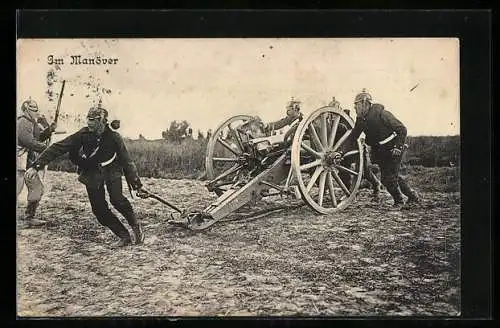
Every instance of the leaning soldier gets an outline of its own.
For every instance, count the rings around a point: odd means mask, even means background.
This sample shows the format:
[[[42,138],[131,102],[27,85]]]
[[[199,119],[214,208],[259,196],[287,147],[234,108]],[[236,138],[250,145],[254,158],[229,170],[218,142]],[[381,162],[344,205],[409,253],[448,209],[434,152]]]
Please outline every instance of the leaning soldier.
[[[137,217],[131,204],[122,192],[122,178],[123,172],[130,189],[136,190],[138,197],[145,198],[149,195],[143,189],[135,164],[130,157],[120,134],[111,130],[107,122],[108,111],[100,107],[92,107],[87,114],[87,126],[64,139],[49,146],[35,161],[25,175],[30,178],[34,177],[41,168],[64,154],[69,153],[71,161],[77,165],[79,175],[78,180],[85,185],[92,209],[99,223],[107,227],[120,239],[116,245],[120,247],[132,244],[131,236],[126,228],[109,208],[108,204],[105,198],[105,185],[108,192],[110,201],[114,208],[124,216],[134,232],[136,244],[141,244],[144,240],[144,232],[140,221]]]
[[[34,218],[43,193],[43,185],[38,176],[31,179],[25,179],[26,168],[32,164],[38,154],[48,147],[45,142],[56,129],[56,123],[48,125],[41,124],[47,122],[40,114],[37,103],[30,99],[23,102],[21,107],[22,113],[17,120],[17,198],[26,184],[28,190],[27,203],[23,219],[26,227],[32,227],[45,225],[46,221]]]
[[[394,200],[394,207],[403,208],[407,209],[419,203],[419,198],[416,192],[408,186],[407,182],[400,176],[399,171],[403,153],[405,150],[405,142],[407,134],[407,130],[403,123],[399,120],[381,104],[373,103],[371,95],[365,89],[356,96],[354,102],[357,118],[348,140],[356,140],[363,131],[366,136],[366,144],[371,147],[371,157],[373,162],[379,165],[381,173],[381,181]],[[408,197],[405,206],[403,195]]]
[[[286,116],[279,120],[265,124],[264,126],[264,130],[267,135],[271,135],[274,131],[279,130],[283,128],[288,125],[290,125],[297,120],[302,120],[303,115],[302,115],[300,106],[301,102],[292,98],[286,106]],[[294,132],[296,131],[297,125],[290,128],[286,133],[284,137],[285,143],[291,143],[291,139],[290,136],[293,136]]]
[[[288,125],[292,124],[294,121],[302,119],[302,114],[300,111],[300,101],[292,99],[287,104],[285,108],[286,110],[286,116],[279,120],[272,122],[267,123],[263,123],[261,118],[257,116],[254,117],[247,122],[241,126],[240,130],[245,132],[251,138],[256,138],[270,136],[277,130],[281,129]],[[296,130],[296,126],[285,134],[284,140],[286,141],[289,135],[293,135],[292,132]]]
[[[369,155],[369,151],[368,147],[364,141],[362,142],[363,150],[363,178],[367,180],[370,184],[372,189],[372,202],[379,202],[380,198],[381,182],[377,178],[371,167],[372,163],[371,159]],[[342,171],[339,175],[345,184],[348,186],[350,185],[350,174]],[[349,128],[341,122],[339,125],[339,131],[336,135],[343,135]],[[351,166],[353,158],[351,156],[351,161],[345,159],[343,163],[346,166]],[[349,109],[343,109],[344,113],[351,118],[350,111]],[[355,149],[354,143],[350,146]],[[355,140],[350,138],[351,142],[355,142]]]

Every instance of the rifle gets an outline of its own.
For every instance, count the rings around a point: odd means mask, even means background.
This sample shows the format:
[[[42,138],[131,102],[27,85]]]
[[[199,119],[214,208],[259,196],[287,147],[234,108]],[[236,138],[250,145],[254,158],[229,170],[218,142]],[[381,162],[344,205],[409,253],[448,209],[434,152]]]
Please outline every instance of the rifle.
[[[58,103],[56,109],[54,120],[53,122],[57,124],[58,119],[60,111],[60,107],[64,89],[65,85],[65,79],[64,81],[63,79],[60,94],[59,92]],[[45,166],[42,175],[42,180],[44,180],[47,169],[47,166]],[[47,141],[47,145],[50,145],[52,137],[52,131]]]

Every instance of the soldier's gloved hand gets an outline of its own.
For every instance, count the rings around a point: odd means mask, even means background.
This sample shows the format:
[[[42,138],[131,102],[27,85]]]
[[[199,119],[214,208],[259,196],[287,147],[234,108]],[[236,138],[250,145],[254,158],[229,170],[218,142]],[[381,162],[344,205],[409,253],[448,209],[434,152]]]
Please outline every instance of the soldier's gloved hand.
[[[136,190],[136,195],[139,197],[144,199],[149,197],[149,192],[148,192],[141,187],[142,188],[140,188]]]
[[[25,174],[25,179],[29,181],[30,180],[37,176],[38,172],[35,168],[32,167],[28,169]]]
[[[402,152],[403,151],[399,148],[397,147],[393,147],[395,148],[391,149],[391,153],[393,157],[397,157],[401,156]]]

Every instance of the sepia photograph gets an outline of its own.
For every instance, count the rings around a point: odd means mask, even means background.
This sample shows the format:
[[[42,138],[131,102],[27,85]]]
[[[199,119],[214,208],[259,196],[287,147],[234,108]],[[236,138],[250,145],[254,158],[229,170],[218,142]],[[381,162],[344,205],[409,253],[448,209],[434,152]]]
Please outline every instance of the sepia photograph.
[[[358,38],[18,38],[16,45],[17,102],[16,304],[18,317],[372,317],[459,317],[461,313],[461,234],[460,39],[456,38]]]

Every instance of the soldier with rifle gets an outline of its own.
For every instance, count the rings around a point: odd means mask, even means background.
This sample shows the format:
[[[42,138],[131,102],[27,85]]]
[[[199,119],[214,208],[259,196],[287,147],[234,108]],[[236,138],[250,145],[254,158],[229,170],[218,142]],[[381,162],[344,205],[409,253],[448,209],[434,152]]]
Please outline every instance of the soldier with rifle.
[[[117,132],[112,130],[107,122],[108,114],[107,110],[99,106],[90,108],[87,115],[87,126],[62,140],[51,145],[37,158],[26,173],[27,178],[34,178],[42,168],[55,159],[69,152],[71,161],[78,166],[79,181],[85,185],[92,209],[99,223],[109,228],[119,239],[117,246],[121,247],[133,244],[131,237],[126,228],[109,208],[105,195],[105,187],[108,192],[110,201],[114,208],[123,215],[133,230],[136,244],[141,244],[144,240],[144,233],[141,223],[128,199],[122,193],[122,178],[124,174],[130,188],[136,191],[138,196],[145,199],[150,195],[143,189],[135,164],[130,157],[121,135]]]
[[[41,180],[36,176],[30,179],[25,177],[26,168],[31,166],[37,155],[46,149],[47,145],[44,141],[49,140],[51,135],[55,130],[57,126],[56,121],[49,125],[44,117],[40,115],[38,104],[33,100],[30,99],[23,102],[21,107],[22,113],[17,120],[17,198],[26,184],[28,190],[27,203],[24,216],[22,219],[25,223],[24,227],[32,227],[45,225],[46,221],[35,218],[36,211],[39,205],[43,192],[43,185]]]

